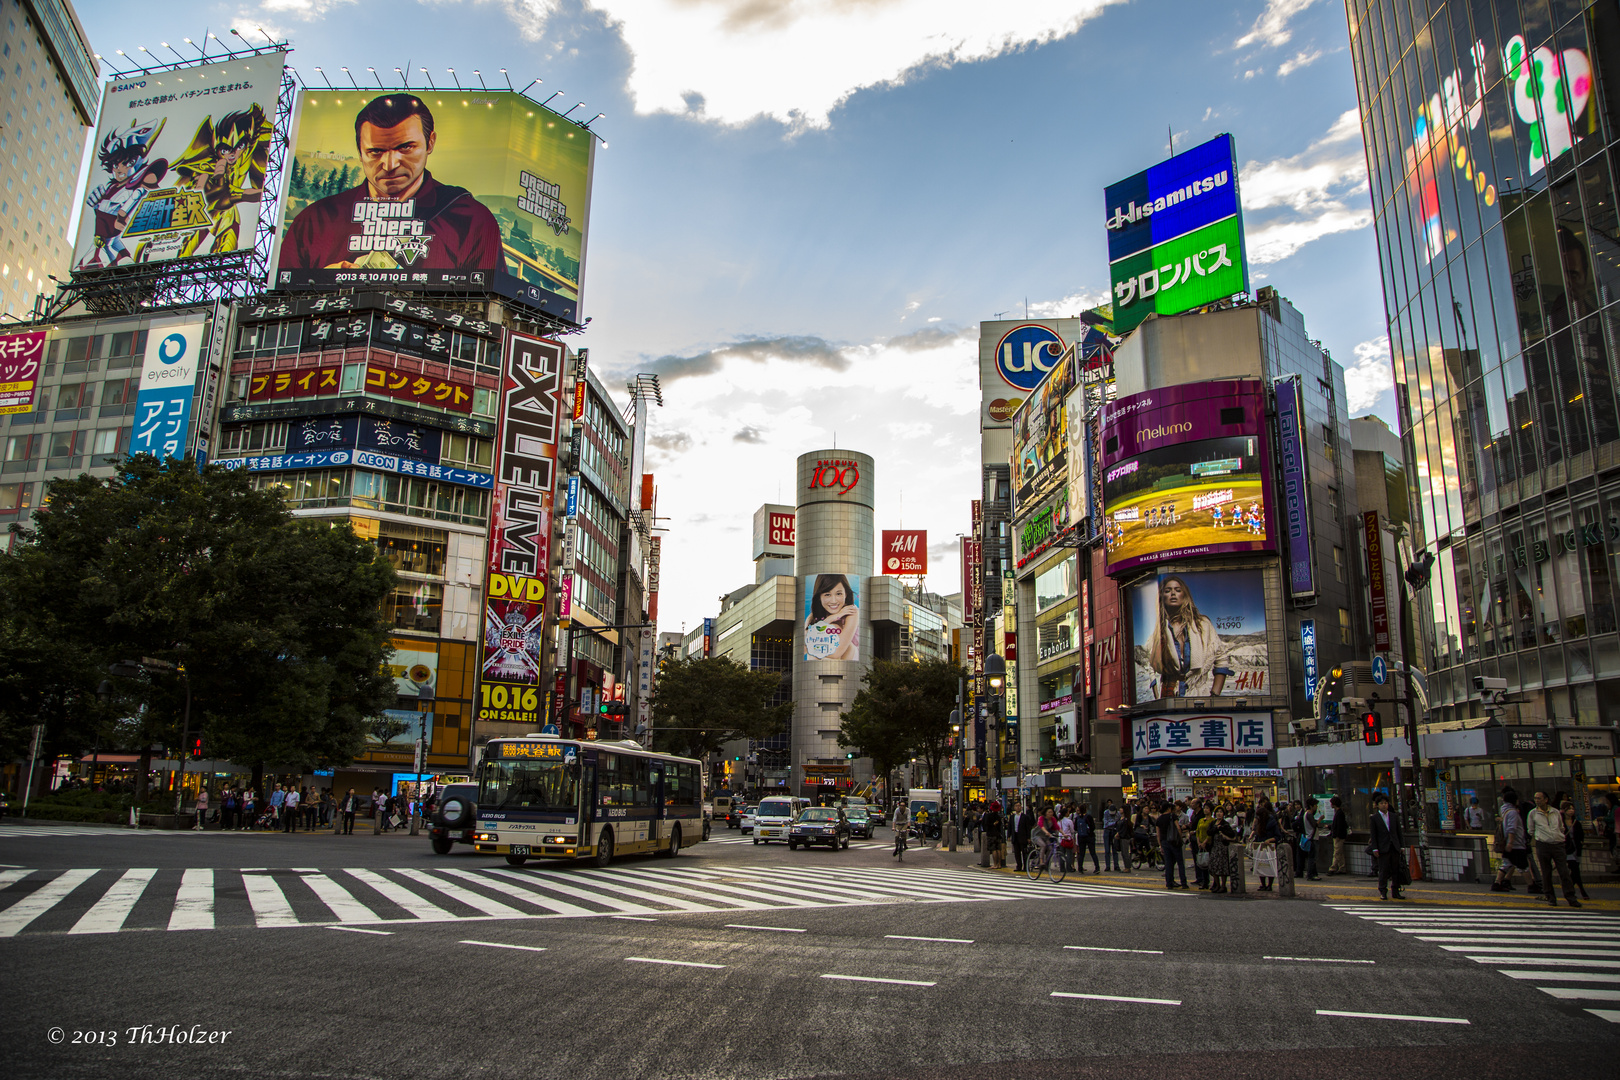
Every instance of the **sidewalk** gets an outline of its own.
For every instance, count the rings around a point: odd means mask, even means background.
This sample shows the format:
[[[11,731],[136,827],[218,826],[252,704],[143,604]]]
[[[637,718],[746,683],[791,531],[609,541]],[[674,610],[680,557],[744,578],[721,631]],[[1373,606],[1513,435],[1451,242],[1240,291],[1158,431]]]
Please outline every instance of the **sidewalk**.
[[[1478,906],[1550,910],[1545,899],[1525,893],[1522,882],[1515,885],[1515,893],[1493,893],[1487,884],[1440,881],[1416,881],[1403,889],[1406,902],[1450,906]],[[1349,874],[1322,878],[1318,881],[1295,880],[1295,899],[1327,903],[1361,903],[1378,900],[1377,878]],[[1159,891],[1165,890],[1163,871],[1143,868],[1128,873],[1114,872],[1070,874],[1066,881]],[[924,851],[909,848],[907,855],[932,856],[949,864],[978,871],[1024,877],[1011,867],[996,870],[979,867],[979,856],[967,844],[950,853],[942,846]],[[1592,900],[1581,901],[1583,909],[1607,912],[1620,912],[1620,883],[1587,884]],[[1213,895],[1198,890],[1195,884],[1188,892],[1212,901],[1241,900],[1275,901],[1288,899],[1273,893],[1256,893],[1257,879],[1249,875],[1246,893]],[[1569,910],[1559,890],[1559,910]],[[1189,860],[1188,881],[1193,880]]]

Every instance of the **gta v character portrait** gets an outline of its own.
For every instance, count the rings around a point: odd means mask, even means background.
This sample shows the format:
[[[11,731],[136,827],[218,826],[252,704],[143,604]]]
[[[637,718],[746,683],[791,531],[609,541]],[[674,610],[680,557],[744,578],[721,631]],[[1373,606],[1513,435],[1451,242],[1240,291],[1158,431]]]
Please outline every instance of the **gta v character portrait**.
[[[501,232],[493,214],[464,188],[438,183],[425,167],[438,138],[432,113],[421,100],[402,92],[377,97],[360,110],[353,125],[364,181],[354,188],[318,200],[301,211],[293,221],[281,247],[280,270],[352,269],[357,270],[500,270],[504,265]]]
[[[98,162],[105,175],[104,182],[91,186],[85,202],[94,215],[94,248],[80,259],[74,269],[88,269],[113,265],[136,256],[123,244],[122,233],[129,223],[130,216],[146,195],[161,184],[168,171],[168,162],[162,158],[147,160],[164,124],[163,119],[151,123],[136,122],[122,132],[109,132],[98,149]]]

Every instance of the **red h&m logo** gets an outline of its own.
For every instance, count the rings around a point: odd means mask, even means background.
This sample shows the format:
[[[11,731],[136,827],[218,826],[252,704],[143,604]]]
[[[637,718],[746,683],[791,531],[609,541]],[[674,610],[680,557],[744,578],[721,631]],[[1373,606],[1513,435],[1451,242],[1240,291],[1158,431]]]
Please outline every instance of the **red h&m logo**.
[[[811,483],[809,489],[839,489],[843,495],[851,492],[859,482],[860,476],[858,463],[852,460],[823,460],[816,463]]]
[[[924,575],[927,571],[927,534],[925,530],[883,530],[881,534],[881,573],[895,575]]]

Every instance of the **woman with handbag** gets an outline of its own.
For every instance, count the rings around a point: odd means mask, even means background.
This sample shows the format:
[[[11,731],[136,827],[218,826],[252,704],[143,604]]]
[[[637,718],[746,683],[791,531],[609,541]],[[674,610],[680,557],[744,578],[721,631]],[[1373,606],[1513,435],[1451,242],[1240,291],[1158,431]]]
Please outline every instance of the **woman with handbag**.
[[[1223,803],[1211,822],[1208,867],[1210,882],[1210,893],[1223,895],[1229,891],[1228,881],[1232,871],[1231,861],[1235,854],[1232,846],[1239,840],[1232,806]]]
[[[1573,801],[1566,798],[1562,807],[1562,814],[1566,839],[1565,848],[1565,855],[1572,880],[1577,887],[1583,900],[1591,899],[1585,888],[1581,875],[1580,864],[1585,842],[1585,833],[1576,813]]]
[[[1302,816],[1302,829],[1299,843],[1303,856],[1303,867],[1305,880],[1320,880],[1317,862],[1317,853],[1320,825],[1317,814],[1317,800],[1313,797],[1307,799]]]
[[[1263,794],[1257,796],[1255,804],[1254,826],[1249,840],[1255,851],[1255,872],[1260,881],[1258,891],[1265,892],[1272,890],[1278,871],[1277,866],[1279,833],[1276,815],[1268,798]]]

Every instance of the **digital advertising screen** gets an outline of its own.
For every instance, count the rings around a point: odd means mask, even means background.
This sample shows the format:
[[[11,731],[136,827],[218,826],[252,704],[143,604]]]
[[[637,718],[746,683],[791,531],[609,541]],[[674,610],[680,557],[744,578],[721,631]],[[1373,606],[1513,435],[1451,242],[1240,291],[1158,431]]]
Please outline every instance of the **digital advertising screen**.
[[[861,577],[852,574],[825,573],[806,576],[804,603],[804,657],[805,661],[840,660],[857,661],[861,659],[859,591]]]
[[[1163,559],[1273,550],[1276,541],[1269,496],[1269,453],[1264,435],[1265,400],[1263,383],[1248,380],[1199,383],[1147,391],[1111,402],[1103,414],[1102,468],[1107,572],[1111,574]]]
[[[254,248],[273,128],[286,54],[274,51],[258,56],[115,79],[105,85],[73,256],[74,273],[99,271],[117,266],[201,257]]]
[[[1257,569],[1165,573],[1128,588],[1135,676],[1135,704],[1144,704],[1164,698],[1209,698],[1259,696],[1272,693],[1266,627],[1264,572]]]
[[[515,92],[304,90],[301,94],[273,274],[273,287],[291,290],[370,285],[398,289],[491,291],[531,304],[579,324],[595,136]]]

